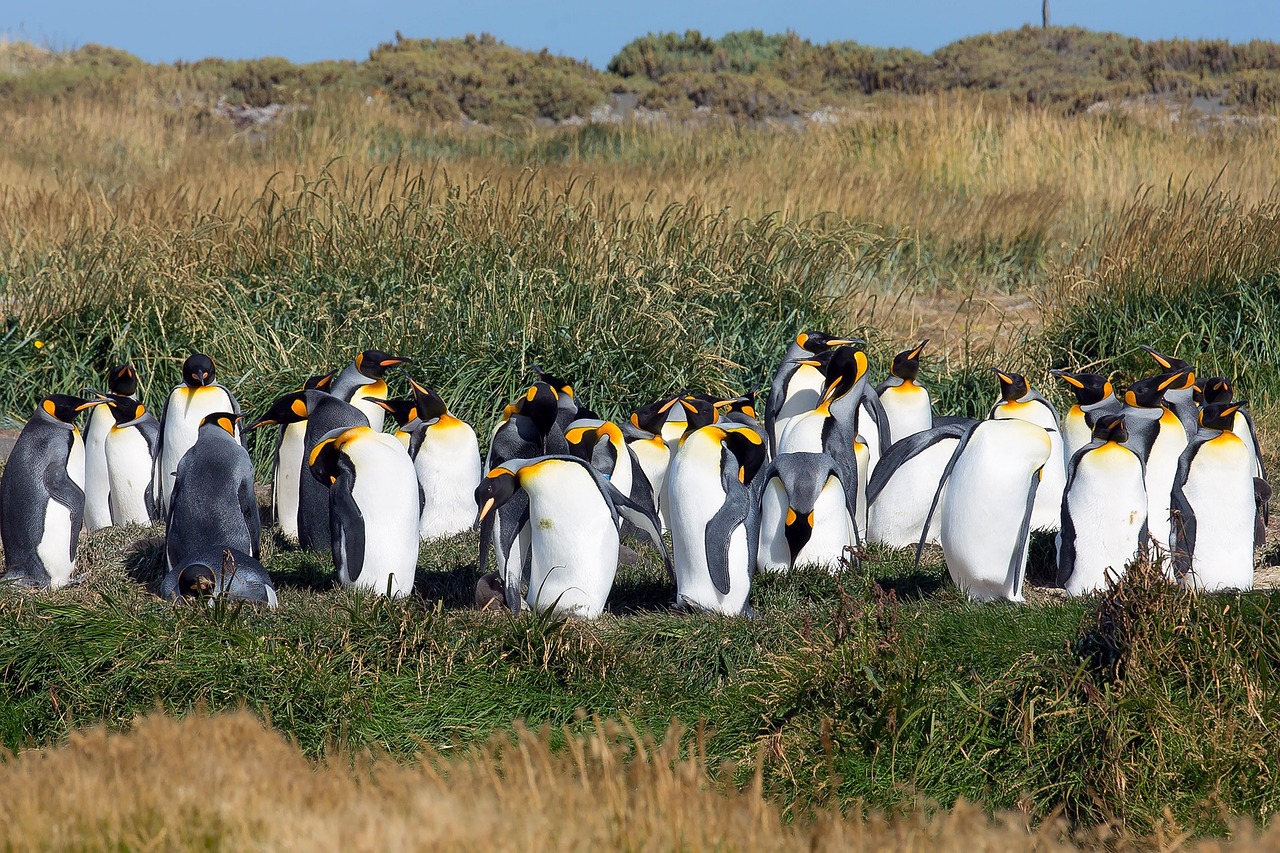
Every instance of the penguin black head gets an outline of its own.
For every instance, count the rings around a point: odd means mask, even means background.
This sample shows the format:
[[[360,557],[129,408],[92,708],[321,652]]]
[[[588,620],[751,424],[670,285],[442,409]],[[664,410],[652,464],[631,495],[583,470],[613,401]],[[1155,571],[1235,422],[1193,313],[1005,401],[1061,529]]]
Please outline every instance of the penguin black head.
[[[475,499],[478,510],[476,524],[480,525],[491,519],[491,513],[509,501],[519,489],[518,474],[501,466],[490,471],[475,490]]]
[[[804,515],[798,514],[793,507],[788,506],[785,520],[784,535],[787,542],[792,565],[812,536],[814,521],[814,513],[811,511]]]
[[[331,372],[309,377],[304,383],[302,390],[313,390],[328,391],[332,384],[335,374]]]
[[[1074,394],[1079,405],[1084,406],[1096,404],[1114,393],[1113,387],[1106,377],[1095,373],[1075,373],[1059,370],[1049,370],[1051,374],[1060,379],[1068,385]]]
[[[403,428],[412,422],[419,419],[419,413],[414,398],[403,399],[381,400],[370,398],[370,402],[374,403],[391,414],[399,427]]]
[[[114,418],[116,426],[121,427],[130,425],[142,418],[146,413],[145,406],[129,397],[118,395],[114,395],[103,401],[109,408]]]
[[[137,393],[138,383],[137,371],[130,365],[126,364],[112,368],[108,374],[108,389],[112,394],[124,396],[132,396]]]
[[[255,429],[268,425],[286,425],[306,420],[309,414],[305,392],[292,392],[276,399],[264,415],[250,425],[250,429]]]
[[[1104,442],[1113,442],[1121,444],[1128,440],[1129,434],[1123,415],[1119,414],[1102,415],[1095,421],[1092,432],[1092,439]]]
[[[1024,376],[1014,373],[1009,373],[996,368],[990,368],[996,375],[999,381],[1001,398],[1003,402],[1014,402],[1019,400],[1029,392],[1030,388]]]
[[[633,412],[629,419],[632,425],[639,429],[655,435],[659,434],[671,407],[679,399],[678,394],[643,405]]]
[[[822,402],[827,404],[848,394],[864,376],[868,368],[868,361],[865,352],[853,346],[840,346],[814,359],[824,366],[825,381]]]
[[[757,418],[755,407],[756,390],[753,389],[738,397],[726,399],[722,398],[716,398],[713,403],[714,407],[718,410],[722,410],[725,414],[742,413],[753,419]]]
[[[206,427],[216,427],[226,432],[234,438],[235,434],[236,424],[242,419],[240,415],[230,412],[215,412],[205,416],[201,421],[200,425],[201,431]]]
[[[1201,387],[1202,401],[1205,405],[1230,402],[1233,395],[1233,388],[1228,379],[1221,377],[1214,377],[1205,381]]]
[[[540,436],[547,436],[555,424],[558,411],[559,393],[552,385],[539,381],[529,388],[521,399],[515,402],[516,411],[532,420]]]
[[[179,575],[177,586],[181,597],[202,598],[207,598],[215,592],[217,584],[214,570],[209,566],[202,563],[192,563],[182,569]]]
[[[418,418],[429,424],[448,414],[448,408],[443,399],[435,390],[422,385],[410,378],[410,383],[412,390],[414,402],[418,411]]]
[[[404,357],[392,355],[376,349],[369,349],[357,355],[354,361],[356,368],[362,375],[374,379],[380,379],[390,367],[400,364],[412,363],[411,359]]]
[[[917,378],[919,370],[919,358],[929,339],[924,339],[913,349],[900,352],[896,355],[890,368],[891,375],[909,381],[913,381]]]
[[[556,389],[559,394],[567,394],[570,398],[574,398],[575,394],[571,383],[564,379],[556,376],[545,371],[535,363],[532,368],[538,378],[538,381],[545,383]]]
[[[1227,431],[1232,430],[1236,413],[1247,404],[1247,401],[1234,401],[1236,402],[1216,403],[1208,404],[1201,409],[1199,415],[1199,423],[1206,428]]]
[[[816,355],[829,349],[849,345],[865,346],[865,342],[859,339],[851,338],[837,338],[818,330],[810,330],[797,335],[796,344],[807,351]]]
[[[91,400],[64,394],[51,394],[41,401],[39,409],[50,418],[68,425],[74,424],[77,415],[84,410],[103,403],[103,400]]]
[[[499,573],[495,572],[483,574],[477,583],[475,595],[475,605],[478,610],[494,610],[505,609],[505,583]]]
[[[344,470],[350,469],[351,463],[342,448],[357,428],[352,428],[333,438],[326,439],[316,444],[308,458],[308,468],[315,479],[327,488],[333,484]]]
[[[596,426],[583,426],[570,429],[565,434],[570,454],[585,461],[602,473],[612,474],[618,462],[617,447],[624,445],[624,438],[618,426],[611,422],[606,421]]]
[[[1132,407],[1149,408],[1156,408],[1163,405],[1165,392],[1173,388],[1182,387],[1181,383],[1190,373],[1184,369],[1170,374],[1161,374],[1157,376],[1145,378],[1133,383],[1124,395],[1125,403]]]
[[[723,430],[722,443],[737,459],[739,465],[738,480],[749,486],[766,461],[766,450],[759,435],[749,427],[738,427]]]
[[[183,381],[188,387],[193,388],[205,386],[215,382],[215,364],[209,356],[201,353],[196,353],[186,358],[182,369]]]
[[[1190,363],[1175,357],[1162,354],[1153,348],[1147,345],[1141,345],[1141,349],[1147,353],[1167,372],[1173,372],[1188,369],[1194,374],[1194,368]]]
[[[697,395],[687,394],[679,398],[678,402],[685,411],[687,425],[685,430],[686,434],[715,422],[717,418],[715,403],[712,399]]]

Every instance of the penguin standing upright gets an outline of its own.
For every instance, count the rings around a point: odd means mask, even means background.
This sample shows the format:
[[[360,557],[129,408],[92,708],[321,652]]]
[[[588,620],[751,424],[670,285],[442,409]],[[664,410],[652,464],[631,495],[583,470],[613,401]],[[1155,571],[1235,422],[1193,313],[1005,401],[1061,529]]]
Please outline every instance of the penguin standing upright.
[[[764,427],[770,438],[769,452],[771,456],[778,454],[778,443],[791,417],[813,410],[819,403],[824,381],[823,373],[813,361],[813,357],[832,348],[852,345],[865,346],[865,342],[855,339],[835,338],[816,329],[799,334],[789,347],[774,374],[766,404]]]
[[[137,524],[148,525],[162,519],[155,497],[156,454],[159,446],[160,424],[141,404],[129,397],[113,396],[93,411],[107,409],[113,416],[113,424],[103,443],[110,486],[109,503],[111,522],[115,525]]]
[[[105,444],[108,435],[116,423],[112,410],[97,405],[90,412],[83,436],[86,458],[84,526],[88,532],[112,525],[110,503],[110,478],[106,459]],[[112,368],[108,373],[108,392],[112,396],[133,400],[137,392],[137,374],[133,367],[127,364]],[[86,388],[83,394],[90,399],[95,393]]]
[[[365,416],[371,428],[378,432],[382,430],[386,411],[375,402],[387,398],[388,390],[384,377],[388,369],[396,365],[412,363],[408,358],[389,354],[377,349],[370,349],[357,354],[353,362],[345,368],[333,381],[329,391],[334,397],[351,404]]]
[[[1128,439],[1126,443],[1145,464],[1144,482],[1148,498],[1147,519],[1150,538],[1162,552],[1167,552],[1170,542],[1170,499],[1179,460],[1188,443],[1186,432],[1180,420],[1164,403],[1165,389],[1180,382],[1181,373],[1147,378],[1134,383],[1124,395],[1126,405],[1124,413]],[[1172,571],[1171,565],[1166,563],[1166,571]]]
[[[406,448],[416,470],[422,501],[419,536],[425,541],[461,533],[471,528],[475,513],[474,492],[483,476],[478,441],[474,430],[466,423],[451,414],[441,395],[409,378],[414,396],[408,401],[398,401],[410,405],[402,420],[395,403],[384,405],[401,423],[396,436]]]
[[[1062,492],[1065,486],[1065,457],[1058,413],[1049,401],[1029,386],[1024,376],[992,368],[999,381],[1001,398],[990,411],[988,419],[1019,419],[1035,424],[1046,430],[1053,445],[1053,455],[1043,466],[1043,473],[1036,492],[1036,502],[1031,521],[1032,530],[1057,531],[1060,525]]]
[[[74,422],[78,412],[97,404],[77,397],[55,393],[43,399],[18,436],[0,478],[0,534],[5,554],[5,573],[0,580],[38,588],[61,588],[69,583],[74,572],[77,545],[83,523],[84,504],[85,456],[83,440]]]
[[[305,436],[308,423],[304,418],[294,422],[280,423],[273,455],[272,478],[272,500],[274,517],[284,538],[295,545],[298,541],[298,520],[300,484],[306,457]],[[335,375],[330,373],[308,377],[300,391],[314,390],[327,392]],[[300,407],[305,410],[305,402]]]
[[[289,393],[275,400],[265,414],[251,425],[251,430],[270,425],[289,425],[305,422],[306,426],[303,435],[303,454],[298,463],[296,514],[299,546],[306,550],[321,552],[330,550],[329,492],[309,472],[309,453],[330,432],[358,426],[369,426],[369,421],[359,409],[319,389]],[[282,478],[278,482],[292,484],[295,480]],[[281,494],[281,501],[288,500],[288,496]],[[289,460],[281,459],[280,464],[284,465]]]
[[[179,464],[166,521],[166,554],[169,571],[185,565],[189,558],[228,548],[237,549],[258,560],[260,544],[260,521],[253,480],[253,466],[248,453],[236,436],[236,423],[240,416],[233,412],[216,412],[205,416],[200,425],[197,440],[184,456]]]
[[[308,459],[311,475],[329,491],[332,553],[340,582],[346,587],[363,589],[394,598],[406,597],[413,588],[420,543],[420,517],[419,488],[414,466],[398,439],[365,425],[332,432],[312,448]]]
[[[653,489],[654,499],[663,532],[671,528],[667,504],[666,478],[672,461],[685,435],[715,422],[717,417],[713,402],[709,398],[693,395],[677,394],[643,406],[631,415],[625,435]],[[659,456],[660,451],[667,454],[665,460]]]
[[[491,470],[474,493],[481,530],[478,569],[485,570],[495,511],[521,491],[525,492],[531,520],[531,565],[525,601],[536,611],[594,619],[602,612],[616,574],[621,523],[624,518],[646,534],[668,560],[653,509],[634,504],[586,461],[572,456],[549,456],[528,460],[514,460]],[[515,613],[521,608],[520,585],[505,584],[506,605]]]
[[[1043,470],[1059,451],[1046,429],[1019,417],[981,421],[968,432],[956,450],[940,488],[947,488],[947,499],[942,511],[940,538],[948,571],[958,587],[977,600],[1007,599],[1021,602],[1033,514]]]
[[[1103,414],[1095,420],[1091,442],[1078,450],[1071,459],[1062,505],[1062,524],[1057,540],[1058,580],[1070,595],[1080,595],[1105,589],[1108,581],[1122,577],[1129,562],[1147,545],[1147,498],[1142,460],[1125,443],[1128,437],[1123,415]]]
[[[202,422],[208,415],[219,412],[230,412],[238,418],[240,411],[239,404],[229,390],[216,382],[214,361],[208,356],[197,352],[186,359],[182,369],[183,381],[172,390],[167,399],[160,418],[160,445],[157,455],[159,469],[155,480],[159,488],[158,504],[162,513],[167,514],[175,481],[177,468],[184,455],[196,442]],[[242,440],[240,428],[236,421],[235,434],[236,440]]]
[[[1051,374],[1065,382],[1074,394],[1076,401],[1062,419],[1062,430],[1065,460],[1069,464],[1077,451],[1094,440],[1093,427],[1099,416],[1118,414],[1123,411],[1124,403],[1115,395],[1113,386],[1106,377],[1095,373],[1073,373],[1061,370],[1050,370]]]
[[[767,464],[758,476],[763,484],[760,490],[760,526],[757,568],[767,572],[785,572],[797,566],[816,565],[834,571],[839,567],[846,548],[855,542],[853,518],[854,508],[849,501],[849,494],[841,480],[840,466],[826,453],[787,453],[779,456]]]
[[[1200,430],[1182,453],[1172,491],[1172,513],[1171,554],[1175,574],[1182,585],[1204,591],[1235,589],[1245,591],[1252,588],[1254,572],[1254,529],[1256,512],[1253,481],[1253,461],[1243,441],[1232,431],[1234,419],[1243,402],[1207,404],[1200,412]]]
[[[898,548],[914,546],[923,538],[926,543],[938,543],[940,534],[940,519],[946,500],[946,489],[941,484],[949,463],[958,445],[974,424],[952,423],[934,427],[894,442],[869,479],[866,490],[867,517],[866,540]],[[938,504],[926,532],[924,528],[936,495]]]
[[[1254,476],[1265,481],[1267,476],[1253,418],[1248,409],[1242,407],[1237,410],[1233,423],[1233,431],[1245,444],[1254,460]],[[1230,381],[1222,377],[1212,377],[1203,383],[1203,404],[1230,403],[1235,391]]]
[[[929,339],[924,339],[913,349],[900,352],[896,355],[890,368],[890,376],[875,389],[888,420],[889,431],[894,444],[906,437],[933,428],[932,402],[928,390],[917,382],[920,367],[919,358]]]
[[[757,434],[749,428],[710,425],[686,435],[668,471],[667,489],[678,605],[730,615],[750,613],[748,598],[759,545],[759,497],[751,491],[751,483],[765,461],[766,452]]]

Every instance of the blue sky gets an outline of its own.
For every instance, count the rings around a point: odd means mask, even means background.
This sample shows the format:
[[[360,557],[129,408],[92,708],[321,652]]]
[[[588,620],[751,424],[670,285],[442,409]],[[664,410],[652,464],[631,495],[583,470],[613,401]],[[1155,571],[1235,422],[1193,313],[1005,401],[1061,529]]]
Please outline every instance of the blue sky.
[[[770,32],[794,31],[814,41],[849,39],[877,46],[907,46],[929,51],[963,36],[1040,22],[1041,0],[791,0],[711,0],[640,0],[626,3],[489,0],[225,0],[130,0],[0,0],[0,34],[62,48],[95,42],[122,48],[152,62],[215,56],[241,58],[274,55],[301,62],[327,58],[364,58],[370,49],[401,31],[406,37],[449,37],[485,31],[521,48],[547,48],[603,67],[624,43],[648,32],[695,29],[716,37],[730,30],[759,28]],[[1258,38],[1280,41],[1280,13],[1274,0],[1050,0],[1053,23],[1116,31],[1145,38],[1209,37],[1243,41]]]

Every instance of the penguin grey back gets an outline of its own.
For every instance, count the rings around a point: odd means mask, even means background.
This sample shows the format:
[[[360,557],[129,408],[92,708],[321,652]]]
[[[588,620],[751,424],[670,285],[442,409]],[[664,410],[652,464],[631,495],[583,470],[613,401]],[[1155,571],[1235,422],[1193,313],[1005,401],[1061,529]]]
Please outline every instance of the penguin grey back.
[[[253,467],[249,455],[235,437],[235,417],[230,413],[219,413],[205,418],[201,425],[197,441],[180,462],[167,520],[166,551],[170,569],[179,567],[195,556],[234,547],[257,559],[260,545],[260,522],[253,481]]]

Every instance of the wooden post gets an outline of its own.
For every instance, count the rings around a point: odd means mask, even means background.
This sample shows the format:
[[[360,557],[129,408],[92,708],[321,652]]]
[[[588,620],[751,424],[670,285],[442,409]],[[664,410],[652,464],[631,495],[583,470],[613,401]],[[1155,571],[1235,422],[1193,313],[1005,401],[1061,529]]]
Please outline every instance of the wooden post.
[[[1048,29],[1050,25],[1050,13],[1049,0],[1043,0],[1042,5],[1042,25],[1044,29]]]

